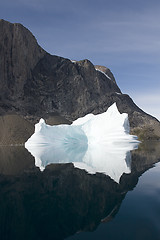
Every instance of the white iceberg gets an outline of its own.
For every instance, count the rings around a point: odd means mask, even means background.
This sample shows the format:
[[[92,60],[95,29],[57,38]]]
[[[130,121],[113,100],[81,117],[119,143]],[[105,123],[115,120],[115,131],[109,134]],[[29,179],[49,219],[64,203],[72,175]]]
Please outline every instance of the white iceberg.
[[[35,132],[28,140],[25,144],[25,146],[35,158],[35,165],[39,167],[42,171],[49,163],[64,163],[73,162],[74,166],[80,168],[84,169],[90,173],[100,172],[108,175],[118,183],[122,173],[131,173],[130,165],[131,161],[130,150],[137,148],[139,142],[135,136],[129,134],[130,129],[129,125],[128,116],[126,113],[120,114],[115,103],[105,112],[97,115],[89,114],[84,117],[78,119],[73,122],[72,125],[65,125],[51,126],[47,125],[43,119],[40,120],[38,124],[35,125]]]

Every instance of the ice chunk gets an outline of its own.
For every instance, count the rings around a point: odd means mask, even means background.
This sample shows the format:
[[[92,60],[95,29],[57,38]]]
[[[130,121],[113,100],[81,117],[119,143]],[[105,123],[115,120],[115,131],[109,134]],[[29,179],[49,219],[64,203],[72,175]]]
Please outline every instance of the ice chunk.
[[[110,107],[109,107],[107,111],[101,114],[95,115],[88,115],[83,118],[79,119],[72,124],[75,126],[77,121],[79,125],[81,124],[78,121],[81,121],[82,124],[81,127],[88,139],[88,144],[92,144],[106,142],[106,143],[117,142],[127,141],[131,142],[136,140],[136,136],[129,135],[130,130],[128,118],[128,114],[124,113],[120,114],[117,108],[115,103]],[[89,120],[84,122],[85,118],[87,120]]]
[[[136,136],[129,135],[129,125],[128,116],[126,113],[120,114],[115,103],[105,112],[97,115],[89,114],[82,118],[78,119],[71,125],[48,126],[42,118],[39,123],[35,125],[35,133],[28,140],[25,144],[25,146],[35,158],[35,163],[42,171],[49,163],[62,163],[73,162],[76,168],[77,167],[85,169],[89,172],[92,173],[100,172],[108,175],[117,182],[119,182],[120,176],[124,173],[130,173],[130,155],[129,151],[132,150],[138,146],[138,142]]]

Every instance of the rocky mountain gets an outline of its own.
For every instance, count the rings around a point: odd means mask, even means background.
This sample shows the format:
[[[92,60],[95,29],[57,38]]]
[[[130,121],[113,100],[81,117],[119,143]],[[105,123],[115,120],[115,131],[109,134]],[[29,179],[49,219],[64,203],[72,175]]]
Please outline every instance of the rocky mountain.
[[[111,104],[116,102],[120,112],[128,112],[131,126],[131,131],[136,134],[142,139],[160,139],[160,124],[158,120],[142,111],[133,101],[128,95],[122,93],[116,83],[114,76],[108,68],[101,66],[94,66],[89,60],[73,61],[62,57],[51,55],[43,50],[38,44],[32,33],[20,24],[13,24],[0,19],[0,117],[1,127],[0,144],[24,143],[33,132],[34,125],[42,116],[49,124],[69,123],[79,117],[91,112],[96,114],[106,111]],[[8,121],[13,123],[9,126]]]

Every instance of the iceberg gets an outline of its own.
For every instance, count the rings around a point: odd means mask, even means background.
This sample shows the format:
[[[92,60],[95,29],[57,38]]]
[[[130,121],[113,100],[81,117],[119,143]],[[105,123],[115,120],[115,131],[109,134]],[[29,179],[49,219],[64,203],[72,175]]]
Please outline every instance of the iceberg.
[[[139,143],[137,137],[129,134],[130,130],[129,122],[127,113],[120,114],[115,103],[109,107],[107,111],[101,114],[93,115],[95,114],[89,114],[76,120],[70,125],[59,125],[53,126],[47,125],[42,118],[35,126],[35,131],[25,144],[25,146],[30,153],[35,157],[35,165],[44,170],[47,165],[53,163],[67,163],[72,162],[76,168],[84,169],[89,173],[93,174],[97,172],[103,173],[110,176],[114,181],[119,182],[120,178],[123,173],[131,173],[131,158],[130,151],[137,148]]]

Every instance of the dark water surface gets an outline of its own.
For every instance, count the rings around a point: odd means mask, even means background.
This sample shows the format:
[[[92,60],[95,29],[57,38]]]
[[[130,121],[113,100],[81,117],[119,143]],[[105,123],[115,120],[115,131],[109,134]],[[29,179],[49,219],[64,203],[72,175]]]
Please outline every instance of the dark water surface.
[[[0,240],[17,239],[44,240],[57,239],[105,239],[114,240],[112,239],[156,240],[160,240],[160,142],[147,142],[140,145],[138,150],[132,151],[131,158],[131,173],[122,175],[119,184],[109,177],[99,173],[91,175],[85,171],[74,167],[72,163],[60,164],[51,164],[42,172],[35,165],[35,160],[27,151],[24,147],[0,147]]]

